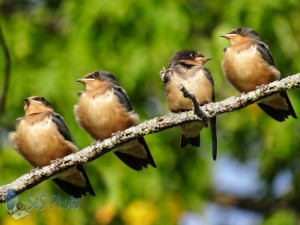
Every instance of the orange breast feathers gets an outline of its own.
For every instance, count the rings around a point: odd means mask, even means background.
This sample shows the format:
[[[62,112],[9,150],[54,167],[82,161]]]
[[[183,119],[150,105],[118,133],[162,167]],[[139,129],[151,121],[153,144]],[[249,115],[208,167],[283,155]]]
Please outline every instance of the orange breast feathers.
[[[65,156],[75,152],[78,150],[76,146],[73,143],[66,140],[64,138],[59,132],[56,126],[52,121],[51,116],[46,116],[40,120],[36,120],[36,122],[33,122],[35,114],[31,116],[27,116],[22,118],[15,132],[11,133],[9,137],[14,146],[18,151],[29,163],[35,167],[42,167],[48,165],[51,161]]]
[[[128,111],[123,107],[118,98],[111,89],[108,89],[99,93],[93,93],[93,94],[88,91],[83,92],[80,98],[78,103],[75,107],[75,111],[76,119],[80,126],[84,129],[95,139],[99,140],[103,140],[108,138],[112,136],[112,134],[126,129],[137,124],[139,119],[137,114],[132,111]]]
[[[222,63],[222,67],[223,73],[228,81],[240,92],[248,92],[254,90],[258,86],[272,82],[280,78],[280,73],[275,67],[268,64],[261,56],[257,48],[255,43],[248,42],[248,46],[245,47],[245,44],[241,45],[232,45],[226,49]]]
[[[213,86],[202,70],[201,70],[192,75],[188,74],[184,77],[177,75],[174,71],[172,75],[171,74],[170,80],[165,86],[165,90],[167,97],[168,102],[169,110],[173,112],[184,111],[192,110],[193,106],[191,100],[183,96],[183,92],[180,89],[180,84],[184,85],[186,89],[194,94],[199,101],[202,106],[207,103],[212,102],[213,90]]]

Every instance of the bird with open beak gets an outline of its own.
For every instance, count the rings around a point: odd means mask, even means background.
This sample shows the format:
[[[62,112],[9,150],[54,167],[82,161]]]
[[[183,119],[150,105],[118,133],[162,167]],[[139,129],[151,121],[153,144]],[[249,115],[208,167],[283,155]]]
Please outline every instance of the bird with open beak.
[[[33,96],[34,97],[25,98],[25,107],[24,105],[25,116],[17,119],[17,126],[15,132],[10,133],[9,138],[15,149],[34,167],[42,167],[50,164],[52,160],[64,157],[79,150],[74,144],[68,129],[63,119],[59,114],[55,113],[53,108],[49,102],[43,97]],[[81,164],[74,167],[72,167],[52,177],[53,181],[63,190],[74,197],[79,198],[89,193],[95,197],[95,194],[87,175],[82,165]]]

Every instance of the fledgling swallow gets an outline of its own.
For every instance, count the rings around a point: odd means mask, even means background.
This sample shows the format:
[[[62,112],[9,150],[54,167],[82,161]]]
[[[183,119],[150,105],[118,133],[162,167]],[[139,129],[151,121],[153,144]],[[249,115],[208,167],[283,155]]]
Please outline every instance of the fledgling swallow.
[[[81,79],[77,80],[85,85],[85,90],[79,93],[79,103],[74,107],[74,111],[77,123],[95,139],[101,141],[110,137],[115,133],[121,131],[138,124],[139,120],[138,115],[134,112],[127,95],[125,91],[118,83],[114,75],[106,71],[96,71],[86,75]],[[154,167],[157,167],[145,141],[143,136],[139,138],[131,141],[115,149],[114,154],[129,167],[135,170],[141,170],[149,164]]]
[[[240,92],[247,92],[255,90],[257,86],[268,84],[274,81],[279,80],[281,75],[279,71],[276,67],[270,51],[267,45],[263,42],[261,40],[257,33],[253,29],[246,27],[242,27],[235,29],[226,34],[221,36],[229,40],[232,45],[224,49],[224,58],[222,62],[222,67],[223,73],[227,80]],[[285,120],[290,115],[295,118],[297,118],[296,114],[286,92],[283,91],[279,93],[263,99],[257,102],[258,106],[266,113],[274,119],[281,122]]]
[[[54,110],[50,103],[43,97],[33,96],[34,97],[25,98],[25,107],[24,105],[25,116],[17,119],[17,124],[16,131],[9,134],[9,138],[15,149],[34,167],[42,167],[50,164],[52,160],[63,157],[78,151],[78,149],[72,141],[71,136],[62,116],[54,112]],[[80,198],[88,192],[95,197],[95,194],[87,175],[82,165],[77,165],[76,167],[72,167],[52,177],[53,180],[62,190],[76,198]]]
[[[211,59],[196,51],[190,50],[182,50],[175,53],[170,60],[167,70],[163,78],[165,92],[167,96],[168,103],[168,107],[171,112],[175,112],[188,111],[193,109],[193,105],[191,100],[184,97],[182,92],[178,86],[183,85],[188,91],[193,93],[200,103],[201,106],[207,103],[213,102],[215,101],[214,90],[214,81],[209,71],[205,68],[204,64]],[[206,122],[192,122],[180,126],[181,134],[181,148],[184,148],[188,144],[198,147],[200,146],[200,133],[203,128],[208,126]],[[209,120],[212,139],[212,149],[213,159],[215,160],[217,156],[217,146],[216,123],[216,117],[214,117]]]

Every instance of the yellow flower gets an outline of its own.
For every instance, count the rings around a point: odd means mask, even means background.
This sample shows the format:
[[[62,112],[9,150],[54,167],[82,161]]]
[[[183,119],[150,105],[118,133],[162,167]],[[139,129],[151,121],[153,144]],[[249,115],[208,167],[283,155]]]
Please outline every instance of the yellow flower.
[[[154,223],[157,218],[157,209],[153,203],[141,200],[135,200],[129,204],[122,214],[122,218],[126,225],[142,225],[140,224],[146,225],[150,225]]]
[[[116,213],[116,209],[114,204],[111,202],[109,202],[102,207],[101,207],[96,211],[95,218],[96,223],[100,225],[106,225],[110,223],[115,217]]]

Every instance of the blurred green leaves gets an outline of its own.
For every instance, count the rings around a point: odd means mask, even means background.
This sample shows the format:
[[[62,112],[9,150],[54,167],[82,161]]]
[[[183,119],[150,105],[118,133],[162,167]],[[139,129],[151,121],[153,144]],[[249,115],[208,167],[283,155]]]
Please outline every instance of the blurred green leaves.
[[[167,113],[166,101],[159,75],[160,69],[168,64],[169,59],[174,52],[181,49],[195,49],[214,59],[206,65],[213,75],[215,83],[216,101],[238,93],[223,78],[220,65],[223,55],[223,49],[230,44],[218,36],[237,26],[249,26],[256,30],[270,48],[277,66],[284,76],[294,74],[300,71],[300,56],[299,52],[300,38],[300,3],[295,0],[280,0],[256,1],[252,0],[212,1],[205,0],[167,1],[150,0],[146,2],[129,0],[125,1],[96,0],[76,1],[34,1],[0,0],[0,19],[12,59],[12,73],[5,114],[1,118],[1,136],[0,167],[4,174],[0,179],[1,185],[11,182],[30,168],[7,142],[7,132],[15,126],[15,119],[23,115],[23,99],[28,96],[39,95],[46,97],[54,106],[57,112],[64,116],[76,144],[82,148],[94,141],[76,124],[73,113],[73,107],[77,100],[77,92],[84,88],[74,81],[95,70],[108,70],[116,76],[119,82],[127,91],[135,111],[138,112],[142,121]],[[182,213],[191,210],[199,212],[209,197],[209,193],[214,189],[211,185],[211,169],[214,165],[211,156],[211,139],[207,128],[202,133],[202,146],[198,149],[188,148],[183,150],[179,149],[179,130],[174,128],[145,137],[157,164],[157,169],[147,169],[138,173],[127,168],[111,153],[85,166],[98,196],[84,199],[80,210],[72,213],[59,210],[47,212],[31,212],[28,224],[48,224],[49,218],[59,215],[64,219],[51,223],[62,224],[134,224],[138,218],[148,224],[176,224]],[[266,181],[269,188],[276,174],[283,169],[290,169],[294,176],[294,186],[298,187],[300,180],[298,173],[300,158],[298,153],[300,144],[300,127],[298,120],[290,119],[283,123],[279,123],[269,118],[255,106],[250,106],[245,109],[218,117],[219,158],[225,153],[231,154],[241,161],[253,158],[260,160],[261,175]],[[267,218],[263,224],[277,224],[287,218],[285,224],[294,224],[296,213],[292,211],[278,211]],[[59,191],[50,180],[32,189],[33,193],[51,193]],[[290,98],[298,115],[300,103],[299,90],[289,91]],[[15,224],[6,213],[3,204],[0,211],[0,224]],[[291,198],[297,199],[300,189],[294,188]],[[0,71],[2,75],[4,65],[3,56],[0,54]],[[18,197],[25,201],[30,191]],[[266,192],[266,198],[272,198],[271,192]],[[1,75],[0,84],[4,81]]]

